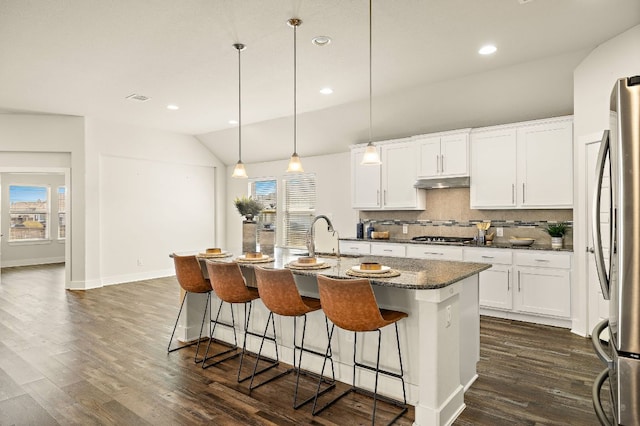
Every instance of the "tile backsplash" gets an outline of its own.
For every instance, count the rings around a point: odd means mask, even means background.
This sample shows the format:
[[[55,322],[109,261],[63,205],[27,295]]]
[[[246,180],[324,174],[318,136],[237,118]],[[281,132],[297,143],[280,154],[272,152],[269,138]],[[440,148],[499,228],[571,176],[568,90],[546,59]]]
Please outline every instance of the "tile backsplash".
[[[566,222],[571,226],[573,219],[573,209],[523,210],[476,210],[470,208],[469,188],[450,188],[426,191],[426,209],[422,211],[361,211],[359,216],[365,223],[372,222],[375,230],[390,231],[390,238],[407,239],[422,235],[472,237],[477,235],[476,222],[491,221],[491,227],[486,234],[494,233],[497,227],[503,228],[503,237],[494,236],[494,242],[507,242],[510,237],[528,237],[536,239],[536,244],[551,244],[551,238],[545,230],[547,223]],[[572,246],[572,230],[570,229],[564,239],[566,246]],[[403,235],[403,225],[407,225],[408,233]]]

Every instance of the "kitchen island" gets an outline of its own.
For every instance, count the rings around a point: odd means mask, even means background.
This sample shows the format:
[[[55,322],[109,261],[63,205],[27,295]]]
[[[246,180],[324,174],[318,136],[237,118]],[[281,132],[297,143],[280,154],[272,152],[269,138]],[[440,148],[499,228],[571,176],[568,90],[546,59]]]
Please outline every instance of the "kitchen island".
[[[301,293],[310,296],[317,296],[316,276],[320,274],[338,278],[351,278],[346,272],[362,262],[376,261],[401,273],[396,278],[370,278],[379,306],[407,312],[410,316],[400,322],[399,326],[408,402],[415,406],[415,424],[421,426],[451,424],[464,408],[464,392],[476,378],[476,364],[479,359],[479,330],[478,273],[489,268],[489,264],[369,256],[336,258],[318,256],[318,262],[324,262],[324,269],[292,270]],[[353,334],[341,331],[333,338],[332,347],[338,380],[348,383],[352,381],[352,358]],[[265,263],[240,263],[249,286],[255,284],[253,270],[255,266],[283,268],[302,254],[293,251],[277,249],[274,258]],[[293,341],[291,319],[277,318],[276,325],[279,341],[279,351],[283,362],[293,364]],[[327,343],[324,318],[321,314],[310,314],[308,318],[308,332],[307,341],[312,348],[324,352]],[[382,340],[381,367],[399,372],[394,332],[383,329]],[[401,386],[397,380],[380,376],[379,392],[394,398],[401,398]],[[258,301],[253,308],[250,327],[255,330],[262,330],[269,311]],[[375,362],[375,335],[367,335],[357,341],[365,347],[359,351],[367,362]],[[188,313],[184,340],[196,338],[199,325]],[[373,389],[373,373],[357,372],[356,385]],[[305,360],[304,368],[317,372],[321,369],[322,359],[309,356]],[[190,312],[202,312],[202,304],[197,308],[198,301],[193,297]],[[247,344],[249,350],[257,351],[258,341],[250,339]],[[216,338],[233,342],[231,333],[218,335],[216,330]],[[213,261],[234,261],[235,256],[221,259],[207,259]],[[236,313],[237,319],[242,317],[242,311]],[[205,259],[200,259],[205,272]]]

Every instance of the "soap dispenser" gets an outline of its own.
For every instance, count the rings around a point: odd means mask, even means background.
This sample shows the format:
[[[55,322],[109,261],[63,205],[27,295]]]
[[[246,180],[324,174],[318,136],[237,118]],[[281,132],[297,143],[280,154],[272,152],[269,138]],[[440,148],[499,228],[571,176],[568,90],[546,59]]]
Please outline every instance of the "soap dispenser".
[[[374,231],[373,222],[370,222],[368,227],[367,228],[367,238],[370,239],[372,238],[372,234]]]

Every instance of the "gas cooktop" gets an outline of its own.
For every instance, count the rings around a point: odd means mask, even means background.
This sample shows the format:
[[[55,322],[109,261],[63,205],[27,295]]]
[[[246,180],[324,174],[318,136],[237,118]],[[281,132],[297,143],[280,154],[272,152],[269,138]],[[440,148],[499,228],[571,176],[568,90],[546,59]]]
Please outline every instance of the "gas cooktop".
[[[468,244],[474,240],[473,238],[469,237],[453,237],[431,236],[419,236],[411,238],[414,241],[419,242],[423,242],[431,244],[461,245]]]

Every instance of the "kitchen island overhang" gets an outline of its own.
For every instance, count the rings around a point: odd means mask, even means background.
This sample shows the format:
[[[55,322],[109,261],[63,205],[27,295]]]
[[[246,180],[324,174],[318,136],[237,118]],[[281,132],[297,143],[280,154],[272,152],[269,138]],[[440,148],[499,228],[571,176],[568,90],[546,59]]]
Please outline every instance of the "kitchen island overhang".
[[[346,272],[362,262],[379,262],[400,272],[399,276],[391,278],[370,278],[379,306],[404,311],[410,315],[399,324],[408,400],[415,408],[415,425],[450,425],[464,408],[464,391],[477,379],[476,366],[479,359],[479,328],[478,273],[491,267],[489,264],[371,256],[338,258],[318,256],[318,261],[325,262],[326,269],[292,270],[301,293],[310,296],[317,296],[316,276],[320,274],[337,278],[351,278]],[[331,342],[336,366],[336,379],[351,384],[352,378],[353,334],[340,330]],[[261,263],[240,263],[248,285],[255,285],[253,267],[282,268],[302,255],[294,250],[277,249],[272,261]],[[284,363],[293,364],[293,340],[291,318],[277,318],[278,349]],[[323,314],[309,315],[308,340],[313,349],[324,351],[327,343]],[[393,332],[383,332],[381,364],[386,369],[399,371]],[[263,329],[269,311],[258,301],[253,308],[250,327],[255,330]],[[395,398],[402,394],[399,381],[381,376],[379,392]],[[375,362],[374,335],[358,339],[365,362]],[[199,330],[199,323],[191,323],[188,313],[183,335],[185,341],[197,338],[194,330]],[[373,389],[373,374],[357,372],[356,385]],[[306,357],[304,368],[318,373],[322,366],[322,358]],[[202,301],[191,297],[192,312],[202,312]],[[216,331],[216,339],[233,342],[232,333],[220,334]],[[249,350],[257,352],[259,342],[250,338],[247,343]],[[208,260],[230,262],[235,257]],[[205,272],[205,258],[200,258],[202,268]],[[214,304],[220,303],[213,293]],[[240,310],[235,316],[242,318]]]

